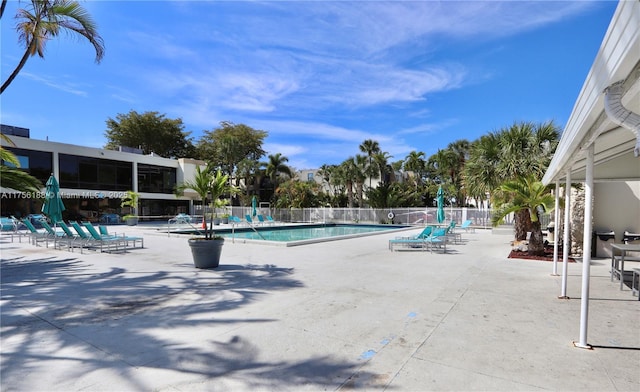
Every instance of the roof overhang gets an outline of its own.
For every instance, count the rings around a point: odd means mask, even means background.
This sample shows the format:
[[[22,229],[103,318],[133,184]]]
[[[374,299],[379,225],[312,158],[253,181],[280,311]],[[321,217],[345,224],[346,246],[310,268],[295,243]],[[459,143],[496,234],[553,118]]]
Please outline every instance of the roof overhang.
[[[640,180],[640,157],[634,157],[634,150],[640,136],[625,123],[608,115],[605,109],[607,88],[616,85],[619,106],[637,115],[640,111],[640,1],[620,1],[608,29],[599,51],[580,92],[553,158],[542,181],[545,185],[566,177],[570,172],[572,181],[585,180],[586,152],[591,143],[594,147],[594,181],[617,181]]]

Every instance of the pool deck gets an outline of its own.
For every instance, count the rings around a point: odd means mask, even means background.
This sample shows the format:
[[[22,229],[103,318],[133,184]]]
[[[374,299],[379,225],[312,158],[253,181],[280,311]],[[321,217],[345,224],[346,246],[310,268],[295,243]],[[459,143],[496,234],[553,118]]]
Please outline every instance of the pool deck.
[[[391,391],[466,390],[512,391],[517,390],[640,391],[640,302],[626,285],[621,292],[619,284],[610,280],[608,259],[593,259],[591,271],[588,341],[593,351],[572,346],[579,336],[582,263],[568,264],[568,299],[559,299],[561,278],[551,275],[553,263],[507,258],[510,237],[481,230],[463,235],[464,244],[447,246],[448,254],[415,251],[389,252],[388,241],[394,233],[288,248],[225,242],[221,266],[213,271],[194,269],[186,238],[142,227],[117,226],[109,230],[145,237],[145,247],[120,254],[67,252],[0,239],[2,287],[0,381],[1,391],[256,391],[387,390]]]

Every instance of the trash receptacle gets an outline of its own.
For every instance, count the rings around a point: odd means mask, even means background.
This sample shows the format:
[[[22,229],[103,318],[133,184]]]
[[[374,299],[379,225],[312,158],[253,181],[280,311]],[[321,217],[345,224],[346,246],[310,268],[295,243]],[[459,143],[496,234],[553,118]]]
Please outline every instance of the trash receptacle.
[[[611,257],[612,253],[610,244],[615,242],[615,231],[594,231],[592,237],[592,244],[591,257],[603,257],[601,258]]]
[[[639,241],[640,239],[640,233],[632,233],[628,231],[625,231],[623,237],[623,243],[627,244],[633,241]]]
[[[632,233],[628,231],[625,231],[623,237],[623,243],[628,244],[640,244],[640,233]],[[640,252],[634,251],[628,251],[627,254],[630,259],[632,258],[636,259],[636,258],[640,259]]]
[[[554,222],[550,222],[547,227],[547,241],[550,243],[554,243],[555,241],[555,232],[554,234],[555,228],[555,224]]]

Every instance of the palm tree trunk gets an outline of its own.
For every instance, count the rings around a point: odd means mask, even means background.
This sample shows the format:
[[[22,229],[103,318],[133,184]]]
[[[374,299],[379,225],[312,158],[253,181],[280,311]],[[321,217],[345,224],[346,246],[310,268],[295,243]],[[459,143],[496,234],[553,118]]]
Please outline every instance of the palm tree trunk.
[[[544,247],[543,236],[541,228],[541,224],[539,220],[531,223],[532,228],[531,235],[528,246],[528,253],[531,255],[541,256],[544,255]]]
[[[529,215],[529,211],[527,209],[515,212],[514,225],[515,235],[515,239],[518,241],[526,240],[528,230],[531,224],[531,220]]]
[[[0,89],[0,94],[2,94],[5,90],[8,87],[18,74],[26,63],[27,60],[30,54],[30,49],[33,44],[34,41],[32,41],[22,57],[18,65],[3,84],[2,85]]]

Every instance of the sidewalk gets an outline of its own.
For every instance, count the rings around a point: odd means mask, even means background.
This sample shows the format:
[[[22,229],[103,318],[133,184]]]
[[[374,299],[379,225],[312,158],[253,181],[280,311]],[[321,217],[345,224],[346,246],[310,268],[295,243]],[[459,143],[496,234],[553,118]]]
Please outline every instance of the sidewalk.
[[[551,275],[553,263],[507,258],[510,237],[481,230],[464,235],[465,244],[448,246],[449,254],[388,250],[388,234],[288,248],[226,241],[219,269],[195,270],[185,237],[170,236],[142,226],[109,229],[145,237],[145,247],[123,254],[73,253],[7,241],[0,243],[2,284],[0,386],[3,391],[244,391],[394,390],[401,391],[450,390],[541,390],[640,391],[640,301],[609,278],[609,260],[592,260],[588,340],[594,350],[576,349],[571,342],[579,339],[581,263],[568,264],[568,300],[559,300],[561,277]]]

